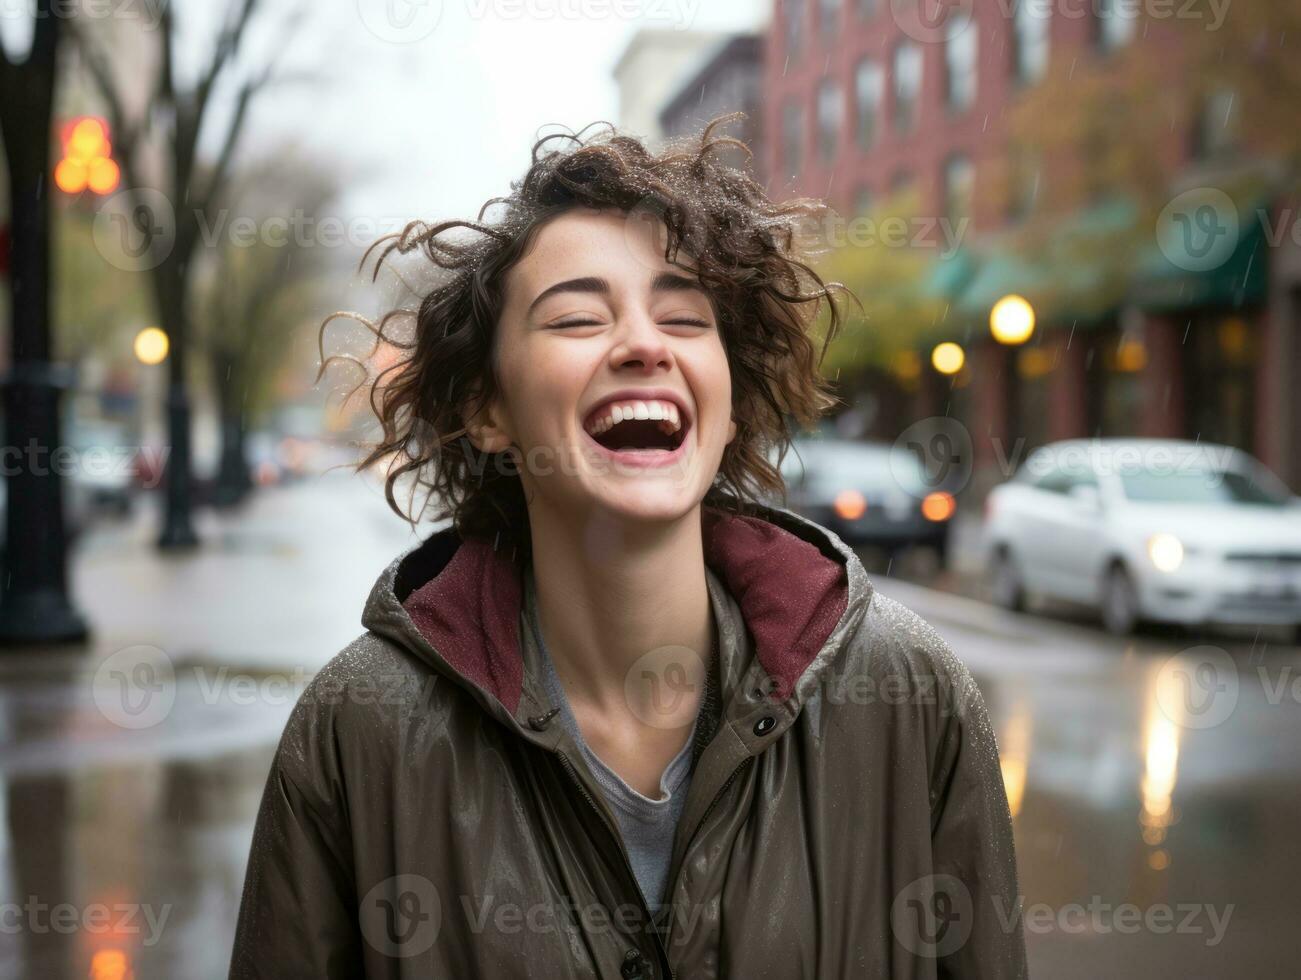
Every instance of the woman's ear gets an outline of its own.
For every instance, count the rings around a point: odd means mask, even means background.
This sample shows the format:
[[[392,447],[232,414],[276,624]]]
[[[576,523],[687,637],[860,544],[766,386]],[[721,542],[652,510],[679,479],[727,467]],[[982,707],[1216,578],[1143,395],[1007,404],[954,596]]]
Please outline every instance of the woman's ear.
[[[498,422],[498,413],[496,403],[469,410],[473,413],[468,417],[466,423],[466,432],[475,448],[484,453],[496,453],[504,451],[514,443]],[[469,404],[473,406],[478,400],[477,392],[471,399]]]

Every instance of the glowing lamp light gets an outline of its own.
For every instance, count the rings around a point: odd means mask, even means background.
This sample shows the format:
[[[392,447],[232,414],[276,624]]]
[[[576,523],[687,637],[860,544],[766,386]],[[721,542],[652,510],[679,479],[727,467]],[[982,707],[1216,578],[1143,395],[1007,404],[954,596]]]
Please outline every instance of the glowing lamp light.
[[[88,169],[84,163],[68,158],[59,161],[55,168],[54,179],[57,187],[62,191],[69,194],[80,193],[88,184]]]
[[[921,506],[922,513],[925,518],[933,522],[941,522],[950,519],[956,510],[956,504],[954,496],[950,493],[943,491],[937,491],[928,494],[924,497]]]
[[[109,194],[118,186],[120,179],[120,171],[117,163],[110,158],[100,157],[91,161],[87,171],[87,185],[92,192],[101,196]]]
[[[1000,343],[1012,345],[1023,343],[1029,339],[1035,329],[1036,317],[1033,307],[1024,297],[1014,294],[1002,298],[993,306],[990,316],[990,328],[995,339]]]
[[[63,155],[55,167],[54,178],[56,186],[65,193],[76,194],[88,189],[98,195],[107,195],[118,187],[120,180],[119,166],[111,159],[112,148],[106,123],[96,117],[84,116],[72,120],[63,127],[61,135]]]
[[[129,961],[125,953],[119,949],[102,949],[95,952],[91,960],[89,977],[93,980],[127,980],[131,974]]]
[[[953,375],[958,373],[962,368],[965,362],[965,352],[959,344],[952,342],[944,342],[937,345],[933,350],[931,356],[931,362],[936,371],[945,375]]]
[[[139,331],[135,337],[133,347],[135,355],[140,362],[147,365],[155,365],[161,362],[166,358],[169,348],[169,339],[167,334],[161,329],[157,327],[148,327]]]
[[[853,490],[843,490],[838,493],[834,499],[833,508],[838,517],[845,520],[856,520],[864,514],[867,506],[866,500],[860,492]]]

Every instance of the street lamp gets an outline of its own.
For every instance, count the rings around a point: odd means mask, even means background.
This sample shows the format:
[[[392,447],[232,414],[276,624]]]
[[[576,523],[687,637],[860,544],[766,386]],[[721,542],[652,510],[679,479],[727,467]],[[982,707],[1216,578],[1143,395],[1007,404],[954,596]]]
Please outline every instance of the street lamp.
[[[937,345],[933,350],[931,356],[931,362],[936,371],[945,375],[954,375],[961,371],[965,363],[965,353],[962,347],[954,342],[944,342]]]
[[[1013,293],[1004,297],[994,304],[990,316],[990,328],[995,339],[1001,344],[1016,345],[1026,342],[1032,335],[1035,327],[1036,317],[1034,309],[1024,297]]]
[[[133,348],[135,356],[142,364],[150,366],[159,364],[166,358],[169,347],[169,338],[165,331],[157,327],[148,327],[139,331],[134,339]]]

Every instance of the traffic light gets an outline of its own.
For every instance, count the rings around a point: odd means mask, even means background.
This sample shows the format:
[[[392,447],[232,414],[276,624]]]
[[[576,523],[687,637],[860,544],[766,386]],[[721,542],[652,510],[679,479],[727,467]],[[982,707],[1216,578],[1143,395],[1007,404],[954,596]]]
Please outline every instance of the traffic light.
[[[120,178],[119,167],[112,158],[108,127],[101,118],[89,116],[73,118],[63,126],[61,132],[62,155],[55,169],[54,178],[56,186],[65,193],[77,194],[87,189],[98,195],[108,195],[117,188]]]

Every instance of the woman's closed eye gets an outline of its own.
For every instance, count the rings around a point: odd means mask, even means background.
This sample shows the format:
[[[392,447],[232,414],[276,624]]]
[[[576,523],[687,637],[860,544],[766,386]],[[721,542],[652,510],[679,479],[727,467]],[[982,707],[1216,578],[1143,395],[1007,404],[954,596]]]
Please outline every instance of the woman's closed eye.
[[[659,322],[670,325],[684,325],[704,328],[708,328],[713,325],[705,320],[693,317],[683,316],[664,320]],[[568,320],[550,324],[548,328],[580,327],[582,326],[603,325],[603,321],[588,319]]]

